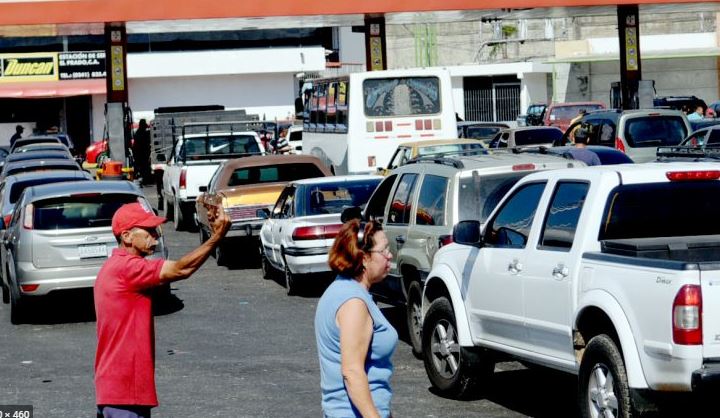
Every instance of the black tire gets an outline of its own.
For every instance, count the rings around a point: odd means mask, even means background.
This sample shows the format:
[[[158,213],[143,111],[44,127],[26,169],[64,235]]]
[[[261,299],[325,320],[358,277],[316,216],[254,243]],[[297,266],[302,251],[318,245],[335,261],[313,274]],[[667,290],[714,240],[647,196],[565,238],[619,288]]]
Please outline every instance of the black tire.
[[[612,338],[602,333],[592,338],[586,346],[580,366],[579,373],[578,401],[582,418],[602,418],[611,416],[617,418],[633,418],[633,410],[631,402],[631,398],[624,361],[620,352]]]
[[[494,360],[486,353],[462,347],[458,343],[455,319],[451,303],[444,296],[433,301],[424,319],[422,338],[423,358],[426,372],[432,384],[442,395],[453,398],[465,398],[490,379],[494,370]]]
[[[207,235],[202,227],[200,227],[198,228],[199,234],[200,243],[201,245],[203,244],[208,240],[208,236]]]
[[[289,269],[286,261],[285,263],[284,274],[286,291],[288,296],[292,296],[297,294],[298,286],[297,282],[297,278]]]
[[[165,202],[165,216],[167,219],[172,221],[174,216],[173,209],[173,205],[171,201],[167,200]]]
[[[407,294],[406,315],[407,327],[409,336],[409,340],[412,350],[413,355],[418,359],[422,359],[422,289],[420,283],[416,281],[413,281],[408,288]]]
[[[216,248],[215,252],[216,262],[217,266],[227,266],[229,261],[229,253],[227,244],[221,242]]]
[[[25,316],[26,312],[25,305],[25,301],[21,298],[19,293],[19,289],[10,289],[10,320],[13,325],[18,325],[23,323]]]
[[[185,221],[184,216],[181,205],[176,195],[173,200],[173,223],[175,231],[182,231],[185,227]]]
[[[261,250],[261,264],[262,276],[264,280],[271,280],[273,277],[274,269],[267,258],[264,252],[264,251]]]
[[[160,191],[158,194],[158,208],[157,206],[158,211],[163,211],[165,206],[164,203],[164,198],[162,193]]]

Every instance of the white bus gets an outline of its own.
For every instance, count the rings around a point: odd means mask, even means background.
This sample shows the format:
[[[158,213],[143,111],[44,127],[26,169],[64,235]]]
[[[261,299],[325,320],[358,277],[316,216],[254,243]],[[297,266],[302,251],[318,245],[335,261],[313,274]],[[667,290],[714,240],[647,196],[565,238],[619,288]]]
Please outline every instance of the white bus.
[[[450,77],[446,69],[428,68],[354,73],[347,76],[312,80],[312,88],[305,93],[305,101],[303,131],[303,153],[317,156],[337,174],[374,172],[379,167],[386,166],[398,145],[404,142],[422,140],[457,138],[457,126]]]

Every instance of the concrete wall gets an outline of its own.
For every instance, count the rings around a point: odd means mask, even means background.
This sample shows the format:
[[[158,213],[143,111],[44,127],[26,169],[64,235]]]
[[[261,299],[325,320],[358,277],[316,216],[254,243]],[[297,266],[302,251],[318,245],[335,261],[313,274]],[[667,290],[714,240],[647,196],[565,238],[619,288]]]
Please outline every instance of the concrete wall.
[[[366,58],[365,53],[365,48],[364,41],[365,43],[364,33],[360,33],[352,32],[352,27],[339,27],[340,59],[341,63],[353,63],[365,65]]]
[[[548,92],[547,73],[523,73],[518,75],[521,77],[521,94],[520,99],[521,103],[521,113],[525,113],[529,105],[533,103],[543,103],[547,102],[549,93]]]

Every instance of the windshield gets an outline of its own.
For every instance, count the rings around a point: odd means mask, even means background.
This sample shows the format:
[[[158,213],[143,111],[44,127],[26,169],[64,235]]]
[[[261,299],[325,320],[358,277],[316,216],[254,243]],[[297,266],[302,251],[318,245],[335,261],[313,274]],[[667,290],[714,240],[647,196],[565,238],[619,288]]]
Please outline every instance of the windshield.
[[[435,77],[403,77],[399,78],[367,79],[363,81],[363,92],[365,112],[366,116],[406,116],[438,114],[441,110],[439,79]]]
[[[529,129],[527,130],[519,130],[515,132],[515,145],[518,146],[543,144],[550,144],[560,140],[564,133],[558,129]]]
[[[570,120],[574,118],[579,115],[580,111],[584,109],[588,112],[604,108],[598,104],[587,104],[585,105],[579,105],[565,106],[553,107],[550,116],[550,120]]]
[[[250,135],[237,135],[233,136],[221,136],[186,138],[181,149],[181,158],[191,160],[209,159],[218,158],[227,158],[234,156],[260,154],[261,150],[254,136]]]
[[[496,207],[500,200],[511,187],[524,176],[529,173],[522,173],[513,172],[504,174],[488,175],[483,176],[477,175],[464,177],[460,179],[458,200],[460,205],[459,210],[460,221],[465,220],[477,220],[484,223],[494,208]]]
[[[453,144],[448,144],[429,146],[423,146],[418,148],[418,156],[423,156],[435,154],[445,154],[460,153],[464,151],[482,150],[484,148],[481,142],[475,143]]]
[[[533,105],[535,106],[530,106],[530,108],[528,110],[528,115],[538,115],[542,114],[546,107],[547,106],[541,105]]]
[[[321,177],[326,176],[317,166],[311,163],[294,163],[292,164],[282,164],[262,166],[245,167],[234,170],[228,182],[229,187],[235,186],[266,183],[287,182],[308,178]]]
[[[720,217],[704,216],[701,222],[684,222],[678,220],[688,220],[688,214],[713,213],[720,204],[720,181],[696,181],[692,182],[672,182],[618,186],[609,197],[599,235],[599,240],[616,239],[710,235],[720,234]]]
[[[687,130],[683,119],[679,116],[648,116],[628,119],[625,125],[625,139],[631,147],[647,147],[670,146],[677,145],[687,136]]]
[[[467,128],[467,132],[466,137],[476,139],[490,139],[501,130],[504,128],[498,127],[489,127],[475,126],[471,126]]]
[[[340,213],[346,208],[365,205],[381,179],[370,179],[361,181],[329,183],[305,186],[304,201],[298,212],[299,216]]]

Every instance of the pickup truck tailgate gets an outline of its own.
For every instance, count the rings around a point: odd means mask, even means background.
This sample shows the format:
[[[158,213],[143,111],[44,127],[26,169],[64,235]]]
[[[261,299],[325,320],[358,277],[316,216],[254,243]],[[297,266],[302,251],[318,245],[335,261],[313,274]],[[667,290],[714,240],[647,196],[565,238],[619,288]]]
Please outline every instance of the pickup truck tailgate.
[[[185,166],[187,171],[186,176],[186,181],[187,199],[193,199],[199,195],[199,186],[207,186],[213,175],[220,165],[220,161],[212,161],[214,162],[188,164]]]
[[[701,268],[702,305],[703,313],[703,356],[706,358],[720,358],[720,272],[719,265],[714,262],[712,270]]]

